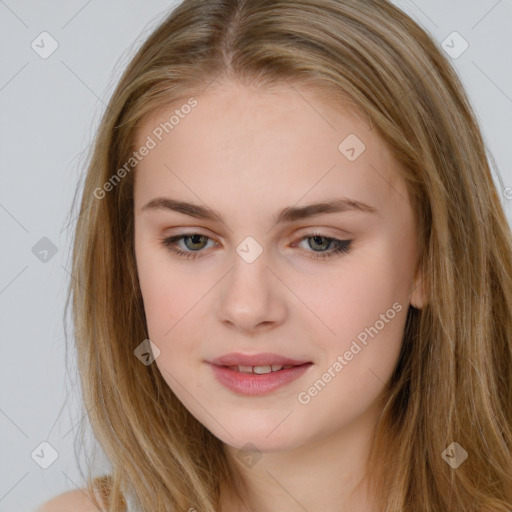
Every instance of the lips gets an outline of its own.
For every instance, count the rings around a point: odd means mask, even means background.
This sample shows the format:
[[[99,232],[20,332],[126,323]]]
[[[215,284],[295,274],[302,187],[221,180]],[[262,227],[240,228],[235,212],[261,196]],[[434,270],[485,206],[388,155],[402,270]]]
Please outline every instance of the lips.
[[[222,356],[211,361],[211,364],[219,366],[233,367],[234,366],[257,367],[277,365],[286,366],[299,366],[311,362],[306,360],[299,360],[286,357],[272,353],[263,353],[250,355],[239,353],[231,353]]]
[[[236,394],[251,396],[268,394],[290,383],[303,375],[313,363],[309,361],[293,359],[270,353],[263,353],[251,355],[236,353],[232,353],[213,360],[209,364],[217,381]]]

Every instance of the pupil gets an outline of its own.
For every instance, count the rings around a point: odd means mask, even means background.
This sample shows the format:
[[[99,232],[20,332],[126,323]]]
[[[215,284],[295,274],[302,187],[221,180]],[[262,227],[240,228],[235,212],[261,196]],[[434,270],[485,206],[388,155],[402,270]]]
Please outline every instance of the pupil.
[[[202,235],[195,234],[192,236],[188,237],[192,242],[193,245],[200,244],[201,244],[201,239],[205,237]]]
[[[326,241],[325,237],[317,235],[317,236],[312,237],[314,240],[315,244],[317,244],[322,245],[322,243],[318,241],[324,239]],[[325,242],[323,245],[324,245],[325,246]],[[322,248],[326,248],[324,247],[322,247]]]

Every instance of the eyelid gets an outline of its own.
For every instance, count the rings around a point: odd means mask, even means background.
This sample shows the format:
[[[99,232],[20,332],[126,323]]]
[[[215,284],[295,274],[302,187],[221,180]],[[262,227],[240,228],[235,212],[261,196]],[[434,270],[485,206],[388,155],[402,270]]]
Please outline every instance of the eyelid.
[[[306,227],[298,229],[293,235],[293,243],[294,245],[298,243],[306,237],[319,236],[331,239],[335,239],[341,241],[351,241],[354,235],[338,228],[341,233],[335,234],[337,233],[331,234],[328,230],[333,228],[314,226],[316,227]],[[177,231],[166,234],[165,232],[159,239],[162,243],[165,239],[183,237],[194,235],[206,236],[209,240],[215,242],[216,246],[222,242],[223,237],[215,235],[215,236],[210,235],[211,231],[205,228],[201,228],[194,226],[184,226]],[[196,251],[200,253],[204,251]]]
[[[322,226],[316,225],[314,226],[310,226],[298,229],[294,236],[301,237],[305,235],[310,235],[314,234],[318,232],[318,236],[324,236],[329,238],[333,238],[342,239],[354,237],[355,235],[354,233],[340,228],[336,228],[332,226]]]
[[[312,235],[317,234],[328,238],[347,239],[354,236],[354,233],[331,226],[320,226],[316,225],[294,229],[293,238],[300,238],[306,235]],[[167,230],[165,230],[161,238],[168,238],[173,236],[197,234],[205,236],[216,241],[220,241],[225,238],[206,228],[195,226],[183,226],[174,231],[167,232]],[[332,234],[331,231],[335,231]]]
[[[303,250],[303,252],[312,256],[304,256],[315,261],[328,260],[350,252],[353,244],[353,239],[349,239],[333,237],[323,233],[319,229],[307,231],[301,235],[296,235],[295,241],[299,243],[309,238],[320,237],[329,240],[329,244],[334,244],[335,247],[325,251],[311,251]],[[207,256],[210,251],[206,251],[202,249],[195,251],[179,249],[177,244],[185,238],[190,238],[196,234],[207,239],[207,243],[211,241],[218,246],[218,242],[214,238],[195,231],[191,230],[180,234],[160,237],[160,244],[172,253],[175,253],[178,257],[193,260]],[[294,243],[293,247],[297,246]]]

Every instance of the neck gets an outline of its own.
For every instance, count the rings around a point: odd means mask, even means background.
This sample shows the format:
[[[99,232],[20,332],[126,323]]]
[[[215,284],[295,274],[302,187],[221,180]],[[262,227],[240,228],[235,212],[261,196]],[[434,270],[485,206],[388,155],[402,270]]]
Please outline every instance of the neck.
[[[381,410],[375,403],[374,405],[350,424],[335,432],[322,436],[318,436],[291,450],[283,451],[263,452],[261,457],[251,468],[242,464],[237,456],[238,449],[225,445],[228,458],[238,471],[243,485],[237,496],[224,489],[221,494],[221,512],[245,512],[249,511],[270,512],[277,510],[285,510],[289,512],[304,512],[304,510],[321,510],[325,512],[376,512],[374,497],[368,493],[366,474],[367,459],[374,428]]]

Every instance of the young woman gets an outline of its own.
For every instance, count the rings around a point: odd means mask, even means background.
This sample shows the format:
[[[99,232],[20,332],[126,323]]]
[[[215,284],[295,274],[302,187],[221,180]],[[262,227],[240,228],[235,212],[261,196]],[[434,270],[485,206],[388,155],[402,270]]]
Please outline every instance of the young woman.
[[[152,34],[129,64],[104,114],[85,181],[73,253],[72,303],[84,401],[93,430],[113,469],[101,479],[89,474],[88,488],[53,501],[77,510],[238,512],[243,511],[413,512],[510,511],[512,504],[512,235],[492,178],[478,125],[456,73],[429,36],[405,14],[385,0],[208,0],[184,0]]]

